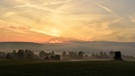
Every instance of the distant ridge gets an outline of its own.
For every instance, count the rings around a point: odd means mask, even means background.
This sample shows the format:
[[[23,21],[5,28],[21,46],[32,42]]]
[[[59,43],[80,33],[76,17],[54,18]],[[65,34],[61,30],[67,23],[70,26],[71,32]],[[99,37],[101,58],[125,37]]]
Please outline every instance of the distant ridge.
[[[39,44],[41,43],[29,42],[0,42],[0,44],[4,44],[2,43],[7,44],[15,44],[13,43],[18,44],[22,44],[20,43],[27,44]]]

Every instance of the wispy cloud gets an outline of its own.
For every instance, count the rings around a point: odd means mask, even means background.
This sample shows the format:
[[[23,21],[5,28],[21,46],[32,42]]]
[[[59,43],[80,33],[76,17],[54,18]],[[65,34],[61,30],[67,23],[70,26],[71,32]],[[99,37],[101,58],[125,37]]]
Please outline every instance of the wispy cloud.
[[[96,4],[97,5],[105,10],[114,16],[119,19],[120,19],[122,18],[113,11],[113,10],[106,7],[101,4],[97,1],[95,0],[93,0]]]
[[[59,31],[55,29],[50,29],[49,31],[45,31],[33,28],[31,28],[30,31],[34,31],[40,33],[47,35],[56,37],[60,37],[61,36]]]
[[[32,29],[29,30],[36,32],[47,35],[51,35],[50,34],[44,31],[32,28]]]
[[[3,15],[5,17],[11,16],[16,14],[16,12],[8,12]]]
[[[11,30],[18,33],[26,33],[26,31],[27,31],[32,27],[22,25],[20,26],[14,24],[7,21],[1,20],[0,21],[0,28],[7,30]]]
[[[51,12],[59,12],[61,11],[57,11],[44,7],[40,7],[42,6],[35,5],[28,3],[27,4],[15,6],[14,8],[20,8],[25,7],[29,7],[37,9],[43,10]]]
[[[47,3],[44,3],[44,5],[49,5],[58,4],[62,4],[67,3],[72,1],[74,0],[60,0],[56,1],[53,1],[55,2],[51,1]]]

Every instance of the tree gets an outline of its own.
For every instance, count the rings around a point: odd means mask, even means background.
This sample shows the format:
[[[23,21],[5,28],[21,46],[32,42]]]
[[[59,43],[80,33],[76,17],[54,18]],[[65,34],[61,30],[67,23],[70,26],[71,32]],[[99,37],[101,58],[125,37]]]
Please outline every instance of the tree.
[[[55,55],[55,52],[53,51],[52,50],[51,55]]]
[[[102,56],[104,55],[102,51],[99,53],[99,56],[103,57]]]
[[[79,58],[83,58],[84,52],[80,51],[79,53],[78,51],[77,57]]]
[[[76,53],[74,52],[68,52],[68,56],[72,58],[76,58]]]
[[[67,56],[67,55],[66,51],[63,51],[62,54],[63,57]]]
[[[50,58],[50,60],[55,60],[55,56],[53,55],[51,55]]]
[[[27,50],[26,48],[25,53],[25,57],[28,58],[34,58],[34,54],[31,50]]]
[[[55,55],[55,60],[60,60],[60,55]]]
[[[49,60],[49,57],[47,56],[43,59],[45,60]]]
[[[52,55],[51,57],[50,55],[50,60],[60,60],[60,55]]]
[[[20,49],[19,51],[18,49],[17,56],[19,58],[24,58],[25,57],[25,53],[24,50]]]
[[[40,51],[39,54],[40,58],[45,58],[46,54],[47,56],[46,52],[42,51]]]
[[[4,52],[1,52],[0,50],[0,58],[4,58],[8,55]]]
[[[17,53],[16,50],[13,50],[11,54],[13,58],[16,58],[17,57]]]
[[[7,53],[6,58],[11,59],[12,59],[16,58],[17,54],[15,50],[14,49],[11,53]]]
[[[6,57],[6,58],[11,59],[12,58],[11,53],[8,53]]]
[[[95,53],[93,51],[92,56],[93,57],[95,57]]]
[[[115,56],[115,52],[114,51],[110,51],[109,55],[110,53],[110,57],[114,57]]]

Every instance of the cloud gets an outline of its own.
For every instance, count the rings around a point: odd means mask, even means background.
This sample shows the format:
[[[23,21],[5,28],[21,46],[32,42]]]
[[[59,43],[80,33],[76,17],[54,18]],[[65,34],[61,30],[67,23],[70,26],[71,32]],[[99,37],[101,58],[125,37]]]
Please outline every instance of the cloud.
[[[4,20],[0,20],[0,28],[3,29],[11,30],[15,32],[22,33],[26,33],[26,31],[28,31],[31,27],[30,26],[20,25],[14,23],[10,23],[10,22]]]
[[[8,12],[3,15],[5,17],[11,16],[17,14],[14,12]]]
[[[93,0],[97,5],[105,10],[114,16],[119,19],[121,17],[119,16],[115,13],[113,12],[114,11],[104,6],[97,1],[95,0]]]
[[[19,3],[24,2],[21,4],[13,7],[15,8],[19,8],[28,7],[38,9],[43,10],[54,13],[64,13],[64,11],[60,11],[56,9],[52,9],[47,7],[48,6],[58,5],[63,4],[62,6],[67,3],[73,1],[71,0],[50,0],[52,1],[48,0],[44,1],[45,0],[41,1],[43,0],[39,1],[33,0],[35,1],[31,0],[28,0],[24,1],[19,0],[21,1],[15,1]],[[61,6],[60,5],[60,7],[61,7]]]
[[[29,7],[37,9],[44,10],[50,12],[56,12],[61,13],[61,11],[54,10],[44,7],[40,7],[42,6],[34,5],[29,3],[25,3],[27,4],[15,6],[14,8],[20,8],[25,7]]]
[[[129,16],[128,18],[131,22],[135,23],[135,12],[134,14]]]
[[[6,27],[14,30],[23,30],[21,31],[29,30],[31,28],[27,26],[14,26],[10,25],[12,26]]]
[[[9,5],[8,6],[6,2],[9,0],[6,0],[4,1],[2,0],[0,4],[1,11],[0,22],[0,28],[4,28],[8,29],[13,30],[24,35],[25,34],[29,34],[30,36],[34,35],[29,33],[32,32],[30,31],[39,33],[45,35],[49,35],[56,36],[61,37],[59,36],[66,37],[75,39],[86,40],[114,40],[118,41],[119,40],[123,41],[126,40],[128,41],[133,40],[134,33],[129,33],[134,31],[129,30],[135,30],[133,29],[128,30],[130,29],[128,28],[134,28],[135,22],[135,16],[129,14],[128,11],[124,12],[124,8],[132,7],[124,4],[125,0],[112,0],[62,0],[13,0],[15,1],[10,0],[8,1]],[[131,8],[129,8],[131,14],[132,11]],[[127,38],[125,34],[129,34]],[[5,5],[1,4],[5,3]],[[33,34],[36,36],[38,35]],[[120,38],[124,37],[123,38],[123,39]],[[114,4],[117,3],[116,5]]]
[[[32,28],[32,29],[29,30],[40,33],[47,35],[50,35],[50,33],[40,30]]]
[[[112,38],[109,40],[115,41],[119,41],[124,42],[122,41],[126,42],[130,42],[135,41],[134,38],[135,38],[134,34],[135,34],[133,31],[135,30],[135,28],[126,28],[122,30],[120,29],[115,30],[112,34],[108,35],[110,37],[105,37],[108,38]]]
[[[54,1],[51,1],[43,4],[46,5],[51,5],[60,4],[64,4],[72,1],[74,0],[58,0]]]

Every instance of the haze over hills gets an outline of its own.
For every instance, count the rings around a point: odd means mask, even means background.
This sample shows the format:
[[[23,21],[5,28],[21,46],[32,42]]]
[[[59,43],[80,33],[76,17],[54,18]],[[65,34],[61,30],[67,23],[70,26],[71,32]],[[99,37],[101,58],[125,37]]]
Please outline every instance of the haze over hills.
[[[109,53],[111,51],[121,51],[122,53],[122,54],[126,55],[135,56],[135,42],[115,42],[99,41],[88,41],[90,42],[86,41],[88,42],[84,41],[72,41],[68,43],[46,43],[42,44],[29,42],[0,42],[0,51],[9,52],[14,50],[23,49],[27,49],[31,50],[35,52],[38,52],[42,50],[49,52],[53,51],[57,53],[59,53],[63,51],[75,51],[73,52],[79,51],[83,51],[87,54],[92,54],[93,52],[97,53],[101,51],[103,51]]]

